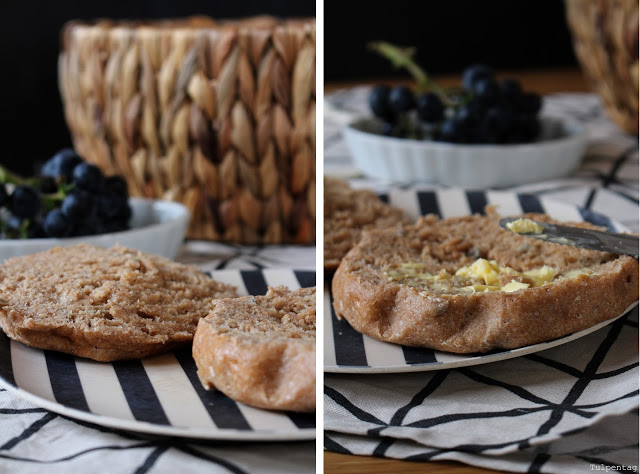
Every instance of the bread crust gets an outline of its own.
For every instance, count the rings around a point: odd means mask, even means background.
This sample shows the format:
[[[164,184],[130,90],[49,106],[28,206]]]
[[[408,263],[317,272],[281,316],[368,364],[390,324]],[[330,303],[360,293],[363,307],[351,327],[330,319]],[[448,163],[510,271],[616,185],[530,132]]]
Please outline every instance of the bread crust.
[[[85,244],[53,249],[45,252],[7,260],[0,268],[0,327],[11,338],[33,347],[63,352],[100,361],[109,361],[140,358],[165,352],[192,341],[199,319],[207,315],[213,298],[237,296],[237,290],[232,286],[216,282],[201,272],[198,268],[176,263],[164,258],[119,246],[105,249]]]
[[[401,232],[371,232],[344,258],[333,279],[332,287],[336,314],[344,318],[359,332],[384,341],[457,353],[487,352],[496,349],[512,349],[554,339],[589,327],[619,315],[638,299],[638,262],[630,257],[585,250],[538,241],[500,229],[497,223],[499,217],[490,211],[489,215],[440,220],[433,216],[423,219],[413,226],[405,226]],[[519,271],[547,264],[566,271],[587,266],[595,273],[560,280],[544,286],[528,288],[509,293],[501,291],[455,294],[429,292],[386,278],[385,267],[402,261],[421,262],[435,269],[439,265],[451,271],[468,264],[478,256],[490,257],[503,265],[518,266]],[[551,221],[548,216],[525,214],[529,218]]]
[[[198,368],[198,375],[204,387],[208,389],[216,388],[235,400],[261,408],[292,411],[307,412],[315,410],[315,288],[308,288],[292,291],[279,287],[270,289],[265,296],[252,296],[217,301],[209,315],[198,323],[193,345],[193,356]],[[283,299],[296,302],[294,307],[283,303]],[[266,330],[252,331],[260,323]]]

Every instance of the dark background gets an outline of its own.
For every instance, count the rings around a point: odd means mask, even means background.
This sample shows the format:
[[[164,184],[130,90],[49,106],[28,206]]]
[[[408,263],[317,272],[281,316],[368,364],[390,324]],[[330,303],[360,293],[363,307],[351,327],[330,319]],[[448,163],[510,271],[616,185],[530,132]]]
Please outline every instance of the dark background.
[[[325,40],[325,81],[357,80],[397,76],[404,74],[393,70],[387,61],[368,51],[365,44],[374,39],[418,47],[420,62],[430,74],[457,74],[470,62],[483,61],[501,70],[576,66],[561,0],[385,0],[324,0]],[[1,40],[0,45],[2,110],[0,124],[2,147],[1,164],[21,174],[32,174],[37,166],[61,148],[71,145],[63,114],[57,83],[57,61],[60,29],[70,19],[122,18],[137,19],[179,17],[195,14],[203,14],[218,18],[229,18],[266,13],[279,16],[315,16],[314,0],[244,0],[226,1],[204,0],[112,0],[105,2],[70,0],[51,2],[28,0],[1,0],[0,5]]]
[[[475,62],[484,62],[496,69],[508,70],[567,67],[577,66],[568,29],[562,0],[447,0],[439,1],[417,0],[357,1],[349,0],[326,0],[324,13],[325,31],[325,82],[391,77],[405,74],[392,69],[389,62],[366,48],[369,41],[382,40],[402,46],[412,46],[418,49],[418,61],[429,74],[459,74],[465,66]]]

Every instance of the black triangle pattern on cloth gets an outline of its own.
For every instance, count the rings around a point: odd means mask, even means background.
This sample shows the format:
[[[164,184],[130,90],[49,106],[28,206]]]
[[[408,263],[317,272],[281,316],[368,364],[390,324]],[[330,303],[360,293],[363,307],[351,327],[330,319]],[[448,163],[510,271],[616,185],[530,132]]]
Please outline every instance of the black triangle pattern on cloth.
[[[178,462],[172,461],[171,468],[177,472],[188,465],[200,472],[220,472],[214,469],[235,474],[247,474],[257,471],[262,463],[277,463],[279,459],[286,459],[291,448],[290,444],[270,444],[276,453],[261,459],[259,454],[247,467],[246,445],[204,440],[147,435],[100,426],[56,414],[20,401],[21,408],[7,408],[5,403],[15,404],[15,400],[7,399],[8,390],[0,388],[0,425],[3,416],[24,417],[22,424],[25,428],[0,445],[0,472],[21,472],[28,467],[29,472],[43,472],[61,474],[72,472],[85,472],[87,466],[126,464],[128,471],[144,474],[156,468],[161,470],[169,464],[163,457],[178,457]],[[79,447],[78,443],[58,442],[45,432],[47,429],[73,433],[77,436],[91,439],[91,447]],[[313,471],[315,442],[296,443],[297,448],[308,453],[308,461],[304,472]],[[30,442],[38,442],[39,438],[47,439],[47,443],[54,447],[35,453],[28,448]],[[2,435],[8,435],[6,423]],[[296,464],[292,462],[288,469],[295,468]]]
[[[486,375],[474,367],[436,371],[434,375],[406,374],[410,377],[421,377],[427,381],[405,405],[397,405],[391,414],[386,413],[384,422],[372,407],[364,408],[360,400],[351,401],[348,396],[340,392],[341,383],[336,383],[328,373],[325,382],[325,398],[331,400],[332,404],[325,403],[326,410],[336,411],[334,406],[374,428],[368,428],[361,436],[370,440],[368,454],[384,458],[394,444],[404,442],[397,430],[387,436],[386,432],[391,428],[436,429],[444,425],[455,423],[459,426],[492,418],[514,419],[538,412],[547,413],[546,417],[531,437],[518,437],[518,430],[514,429],[514,437],[507,442],[495,443],[488,439],[486,443],[454,444],[447,448],[423,447],[424,453],[403,457],[408,460],[426,460],[438,457],[444,453],[489,454],[496,451],[525,451],[538,444],[537,439],[545,436],[567,416],[577,416],[588,420],[597,416],[602,409],[625,399],[637,399],[639,393],[637,388],[596,403],[580,403],[579,399],[592,383],[604,381],[628,374],[637,379],[638,361],[607,371],[599,371],[603,360],[607,357],[622,331],[637,331],[637,308],[627,316],[616,321],[602,330],[605,334],[584,368],[575,367],[547,356],[543,353],[524,356],[528,361],[568,375],[575,380],[560,401],[555,402],[525,388]],[[405,422],[406,415],[413,410],[430,402],[430,396],[446,385],[452,373],[456,373],[473,382],[467,386],[458,381],[452,382],[458,390],[469,390],[477,384],[493,388],[493,393],[498,399],[500,391],[507,391],[526,403],[510,406],[498,405],[487,411],[467,411],[459,413],[446,412],[439,415]],[[325,434],[327,442],[324,447],[330,451],[346,453],[350,452],[349,444],[340,445],[340,432],[334,432],[327,425]],[[549,453],[539,452],[531,456],[528,472],[538,472],[551,457]],[[558,437],[569,437],[575,434],[574,430],[557,433]],[[453,392],[455,388],[449,388],[448,393]],[[508,421],[504,426],[513,426]],[[590,462],[597,462],[595,457]]]
[[[550,367],[575,377],[577,381],[561,403],[554,403],[538,396],[518,386],[505,383],[482,375],[470,368],[451,369],[439,371],[421,391],[413,397],[410,403],[398,410],[388,424],[376,418],[374,414],[358,408],[329,385],[325,386],[325,395],[344,408],[348,409],[357,419],[381,425],[376,429],[378,433],[388,426],[408,426],[420,428],[430,428],[440,424],[465,419],[471,419],[497,416],[519,416],[535,411],[551,411],[550,424],[541,428],[538,434],[548,432],[554,422],[560,419],[563,412],[570,412],[589,419],[596,414],[587,410],[601,407],[627,397],[633,397],[638,394],[638,390],[634,390],[620,397],[596,404],[580,405],[574,403],[590,382],[617,376],[638,369],[638,361],[612,371],[597,373],[598,367],[611,348],[621,330],[626,326],[632,327],[635,325],[626,325],[627,317],[638,318],[637,307],[631,314],[618,320],[611,325],[607,336],[593,356],[585,370],[580,370],[539,354],[525,355],[525,359]],[[476,382],[506,390],[521,398],[537,404],[537,408],[527,408],[517,407],[508,412],[498,411],[449,415],[416,421],[406,425],[401,425],[402,414],[423,403],[428,396],[446,380],[446,376],[451,371],[455,371]]]

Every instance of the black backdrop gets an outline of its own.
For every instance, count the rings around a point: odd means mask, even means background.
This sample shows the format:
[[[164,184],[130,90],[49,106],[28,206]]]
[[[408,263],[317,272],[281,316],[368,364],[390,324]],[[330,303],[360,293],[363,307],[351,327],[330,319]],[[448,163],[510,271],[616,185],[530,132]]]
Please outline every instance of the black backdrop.
[[[576,64],[566,26],[562,0],[324,0],[325,37],[325,81],[397,76],[386,62],[366,50],[366,43],[377,38],[418,47],[421,61],[430,73],[457,73],[469,62],[481,60],[501,69],[571,66]],[[244,0],[226,1],[204,0],[112,0],[101,2],[86,0],[66,0],[51,2],[40,0],[1,0],[0,5],[1,40],[0,45],[0,89],[2,108],[0,124],[2,147],[0,163],[26,175],[57,150],[70,144],[57,86],[57,57],[59,50],[59,33],[63,24],[70,19],[121,18],[164,18],[200,14],[221,18],[227,18],[267,13],[280,16],[314,16],[316,7],[314,0]]]
[[[417,47],[420,62],[430,74],[459,73],[467,64],[480,61],[485,62],[497,69],[528,69],[571,66],[577,65],[573,51],[562,0],[387,0],[383,1],[337,0],[325,0],[325,81],[334,81],[397,76],[387,61],[367,50],[367,43],[374,40],[385,40],[400,45]]]

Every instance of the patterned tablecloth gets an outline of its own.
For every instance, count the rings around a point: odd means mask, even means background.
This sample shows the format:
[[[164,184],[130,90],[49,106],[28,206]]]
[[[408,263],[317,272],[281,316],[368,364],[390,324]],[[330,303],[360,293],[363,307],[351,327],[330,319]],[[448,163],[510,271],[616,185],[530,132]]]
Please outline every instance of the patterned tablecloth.
[[[236,441],[204,441],[185,438],[153,435],[120,430],[91,424],[48,411],[19,397],[11,390],[0,388],[0,473],[49,473],[54,474],[107,472],[111,474],[140,473],[308,473],[315,472],[315,441],[264,442]],[[311,247],[277,246],[256,248],[197,241],[192,241],[184,245],[177,260],[185,263],[196,264],[205,271],[214,272],[226,269],[236,269],[241,273],[246,270],[262,270],[267,274],[278,274],[279,269],[313,270],[315,266],[315,249]],[[256,410],[248,410],[244,413],[255,414]]]
[[[636,307],[623,318],[583,338],[541,352],[482,365],[417,373],[368,374],[325,374],[324,401],[324,448],[333,452],[404,459],[416,461],[453,460],[490,469],[520,472],[554,472],[563,473],[620,470],[638,472],[638,312]],[[572,176],[493,191],[533,194],[542,200],[560,201],[604,215],[623,224],[629,230],[638,232],[638,140],[621,132],[606,116],[598,97],[591,94],[557,94],[545,98],[543,112],[564,116],[582,123],[588,131],[589,145],[580,167]],[[340,121],[332,118],[349,114],[366,114],[367,89],[363,87],[338,92],[327,97],[327,109],[339,113],[325,115],[324,174],[347,177],[354,187],[370,188],[397,199],[412,191],[420,195],[426,192],[456,194],[455,190],[415,183],[396,183],[367,179],[354,167],[342,137]],[[467,197],[472,209],[471,194],[461,190],[458,196]],[[370,349],[365,343],[364,357],[368,357]]]

